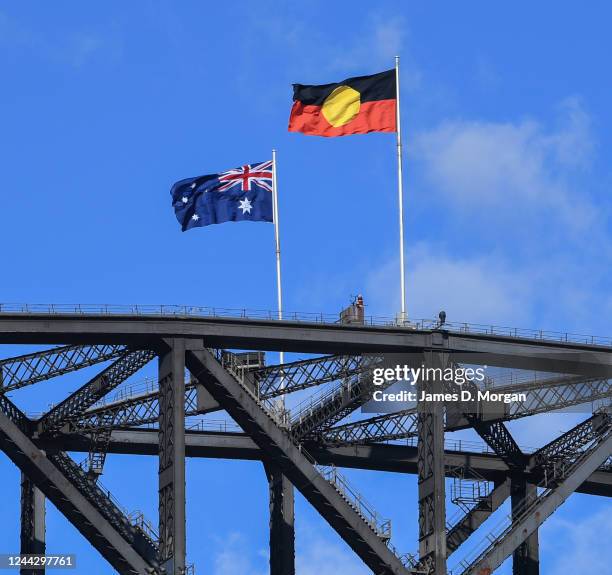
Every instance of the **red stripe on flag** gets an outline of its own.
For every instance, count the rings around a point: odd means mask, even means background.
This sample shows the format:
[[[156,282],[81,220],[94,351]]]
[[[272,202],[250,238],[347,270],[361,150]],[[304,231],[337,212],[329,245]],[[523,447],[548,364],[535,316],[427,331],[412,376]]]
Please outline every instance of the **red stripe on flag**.
[[[361,102],[359,114],[345,125],[337,127],[332,126],[324,117],[320,106],[306,105],[299,101],[294,102],[290,116],[288,130],[292,132],[298,132],[310,135],[316,135],[329,137],[376,132],[396,132],[396,99]]]

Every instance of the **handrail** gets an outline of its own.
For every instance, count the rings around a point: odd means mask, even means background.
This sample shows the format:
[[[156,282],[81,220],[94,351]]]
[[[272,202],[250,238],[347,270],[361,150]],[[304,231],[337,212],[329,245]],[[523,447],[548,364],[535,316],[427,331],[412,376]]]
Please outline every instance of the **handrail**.
[[[339,314],[308,312],[283,312],[283,320],[277,320],[277,310],[263,310],[243,308],[224,308],[200,306],[174,305],[156,305],[80,304],[42,304],[0,303],[0,315],[22,314],[33,315],[98,315],[102,316],[117,315],[186,318],[217,318],[261,320],[279,322],[303,322],[319,324],[339,324]],[[428,331],[442,329],[447,331],[465,334],[484,335],[564,343],[574,343],[612,347],[612,337],[608,337],[544,330],[530,329],[463,322],[446,322],[441,328],[437,319],[415,319],[399,323],[396,318],[370,315],[364,318],[364,326],[392,327]]]
[[[560,482],[564,481],[593,451],[600,444],[609,437],[612,432],[612,426],[608,425],[606,430],[591,441],[588,448],[584,449],[576,459],[568,462],[558,462],[552,474],[546,474],[542,480],[536,487],[535,493],[530,497],[525,498],[519,506],[500,520],[489,532],[487,536],[458,563],[456,568],[461,566],[464,574],[469,572],[470,568],[474,565],[510,531],[522,518],[526,517],[539,502],[551,495]],[[538,496],[538,489],[543,490]]]
[[[382,517],[364,497],[351,486],[347,478],[340,473],[334,465],[316,465],[316,467],[323,477],[335,487],[338,492],[342,494],[381,538],[390,539],[391,535],[391,520]]]
[[[298,449],[317,470],[348,502],[378,536],[388,541],[391,536],[391,522],[387,519],[383,519],[365,499],[351,486],[346,478],[338,472],[335,466],[327,466],[319,465],[313,457],[303,448],[301,444],[297,444]],[[253,398],[263,411],[281,427],[287,427],[286,411],[276,409],[276,405],[269,400],[262,399],[243,382],[241,375],[232,370],[230,366],[225,366],[226,370],[233,376],[243,389]],[[214,354],[218,361],[220,356]]]

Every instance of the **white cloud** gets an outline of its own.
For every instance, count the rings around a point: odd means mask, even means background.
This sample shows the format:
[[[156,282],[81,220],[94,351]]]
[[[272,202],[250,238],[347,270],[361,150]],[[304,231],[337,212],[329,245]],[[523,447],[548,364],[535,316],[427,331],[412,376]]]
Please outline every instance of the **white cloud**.
[[[365,33],[359,35],[359,39],[350,45],[341,45],[335,46],[335,55],[330,66],[332,69],[345,70],[382,67],[391,68],[394,64],[394,57],[400,54],[404,43],[406,24],[402,17],[384,18],[377,16],[368,18],[368,23]]]
[[[248,573],[250,575],[265,575],[268,571],[254,565],[257,561],[246,539],[241,533],[235,532],[230,534],[222,540],[222,545],[221,550],[217,552],[214,561],[213,575],[244,575]],[[261,566],[261,560],[257,563]]]
[[[401,61],[401,85],[403,90],[413,91],[421,85],[421,73],[405,47],[407,36],[407,25],[403,17],[375,14],[370,14],[366,20],[368,23],[364,32],[354,35],[357,39],[351,44],[333,44],[330,48],[329,70],[333,73],[352,72],[363,74],[373,73],[394,67],[395,63],[395,56],[404,54]]]
[[[544,564],[549,575],[564,575],[568,573],[568,566],[575,566],[577,571],[584,573],[596,573],[601,574],[608,573],[612,564],[612,546],[605,544],[605,540],[612,531],[612,505],[604,501],[603,508],[582,519],[572,514],[571,518],[554,515],[543,527],[543,533],[540,540],[545,552]]]
[[[407,306],[410,318],[435,318],[442,308],[447,312],[448,321],[468,321],[474,323],[483,323],[526,322],[529,317],[532,287],[512,270],[507,268],[496,258],[486,255],[470,258],[455,258],[426,244],[421,244],[408,251],[406,258],[407,278]],[[367,279],[365,292],[369,305],[368,314],[392,315],[399,307],[399,265],[397,260],[390,260],[372,271]]]
[[[287,71],[291,81],[318,83],[336,81],[350,75],[374,73],[394,67],[394,56],[403,54],[402,65],[402,87],[409,90],[418,87],[420,83],[420,73],[405,47],[408,27],[403,17],[377,10],[364,14],[351,40],[341,39],[335,29],[323,30],[319,25],[320,14],[313,18],[306,16],[300,8],[299,13],[287,5],[283,11],[276,8],[262,19],[260,7],[247,15],[251,35],[246,43],[249,47],[249,57],[253,46],[260,44],[262,34],[286,56],[290,54],[290,67]],[[309,46],[309,50],[304,50],[305,45]]]
[[[442,210],[443,225],[450,228],[441,238],[457,236],[461,249],[451,242],[435,244],[424,240],[406,253],[407,301],[409,315],[414,318],[435,317],[440,309],[446,309],[448,320],[602,334],[607,333],[606,310],[612,309],[610,269],[600,263],[612,256],[608,217],[610,203],[607,197],[593,198],[575,183],[590,170],[595,145],[588,114],[577,98],[570,98],[560,103],[556,127],[548,128],[533,119],[514,122],[448,121],[415,137],[413,152],[431,187],[419,190],[420,197],[427,196],[427,209],[421,205],[420,210]],[[365,292],[369,314],[392,315],[399,307],[397,259],[375,263],[369,275]]]
[[[562,165],[573,167],[587,167],[592,159],[595,145],[591,132],[591,119],[578,97],[573,96],[564,100],[558,106],[560,120],[558,129],[550,135],[550,146],[556,152],[558,162]]]
[[[538,218],[559,218],[563,226],[584,230],[593,224],[596,211],[589,198],[572,190],[571,181],[576,169],[588,167],[594,146],[590,128],[590,118],[577,98],[570,98],[560,104],[558,126],[554,129],[547,129],[539,122],[528,119],[513,123],[502,123],[458,120],[444,122],[435,129],[419,134],[414,141],[413,148],[435,190],[439,192],[457,208],[487,210],[508,208],[491,215],[492,219],[503,217],[508,223],[514,215],[518,221],[524,221],[529,214],[536,214]]]
[[[323,537],[316,534],[313,529],[299,530],[297,542],[299,546],[296,561],[296,574],[301,575],[367,575],[371,572],[344,542],[333,543],[329,537]]]
[[[301,575],[368,575],[370,571],[345,543],[337,538],[329,537],[331,531],[322,536],[316,527],[305,521],[300,521],[297,526],[296,543],[296,574]],[[267,551],[254,552],[247,539],[242,533],[234,532],[225,537],[221,540],[221,548],[216,554],[214,560],[213,575],[264,575],[268,573],[268,563],[269,557]]]

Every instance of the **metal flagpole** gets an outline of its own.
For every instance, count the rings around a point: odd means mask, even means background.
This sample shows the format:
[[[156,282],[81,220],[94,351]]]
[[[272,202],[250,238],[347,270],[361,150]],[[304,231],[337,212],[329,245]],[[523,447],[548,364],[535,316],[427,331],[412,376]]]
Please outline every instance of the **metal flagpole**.
[[[273,215],[275,234],[276,273],[277,281],[277,299],[278,319],[283,320],[282,307],[282,295],[281,272],[281,251],[280,246],[279,223],[278,194],[277,186],[276,153],[276,149],[272,149],[272,173],[273,207]],[[279,355],[280,364],[284,364],[284,352],[280,350]],[[281,389],[284,389],[284,377],[281,378]],[[283,407],[285,398],[281,396]]]
[[[400,97],[399,56],[395,56],[396,87],[396,117],[397,139],[398,186],[399,214],[399,230],[400,252],[400,281],[401,313],[400,320],[403,324],[407,320],[406,313],[405,275],[404,260],[404,238],[403,203],[403,191],[402,158],[401,128],[400,117]]]

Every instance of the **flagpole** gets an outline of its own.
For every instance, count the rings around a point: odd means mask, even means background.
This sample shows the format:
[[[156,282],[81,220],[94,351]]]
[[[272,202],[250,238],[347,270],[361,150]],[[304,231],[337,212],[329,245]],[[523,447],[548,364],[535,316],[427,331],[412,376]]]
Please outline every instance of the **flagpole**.
[[[399,56],[395,56],[395,63],[396,85],[396,99],[397,157],[398,179],[399,220],[400,263],[400,281],[401,313],[400,320],[403,324],[407,320],[406,313],[405,272],[404,261],[404,226],[403,203],[403,190],[402,157],[401,127],[400,118],[400,97]]]
[[[279,222],[278,192],[277,185],[277,170],[276,149],[272,149],[272,177],[273,211],[273,215],[275,235],[276,276],[277,282],[277,310],[279,320],[283,320],[282,307],[282,294],[281,271],[281,250],[280,245]],[[279,351],[279,358],[280,364],[284,364],[284,351]],[[284,376],[281,379],[281,390],[285,387]],[[284,407],[284,395],[281,398]]]

